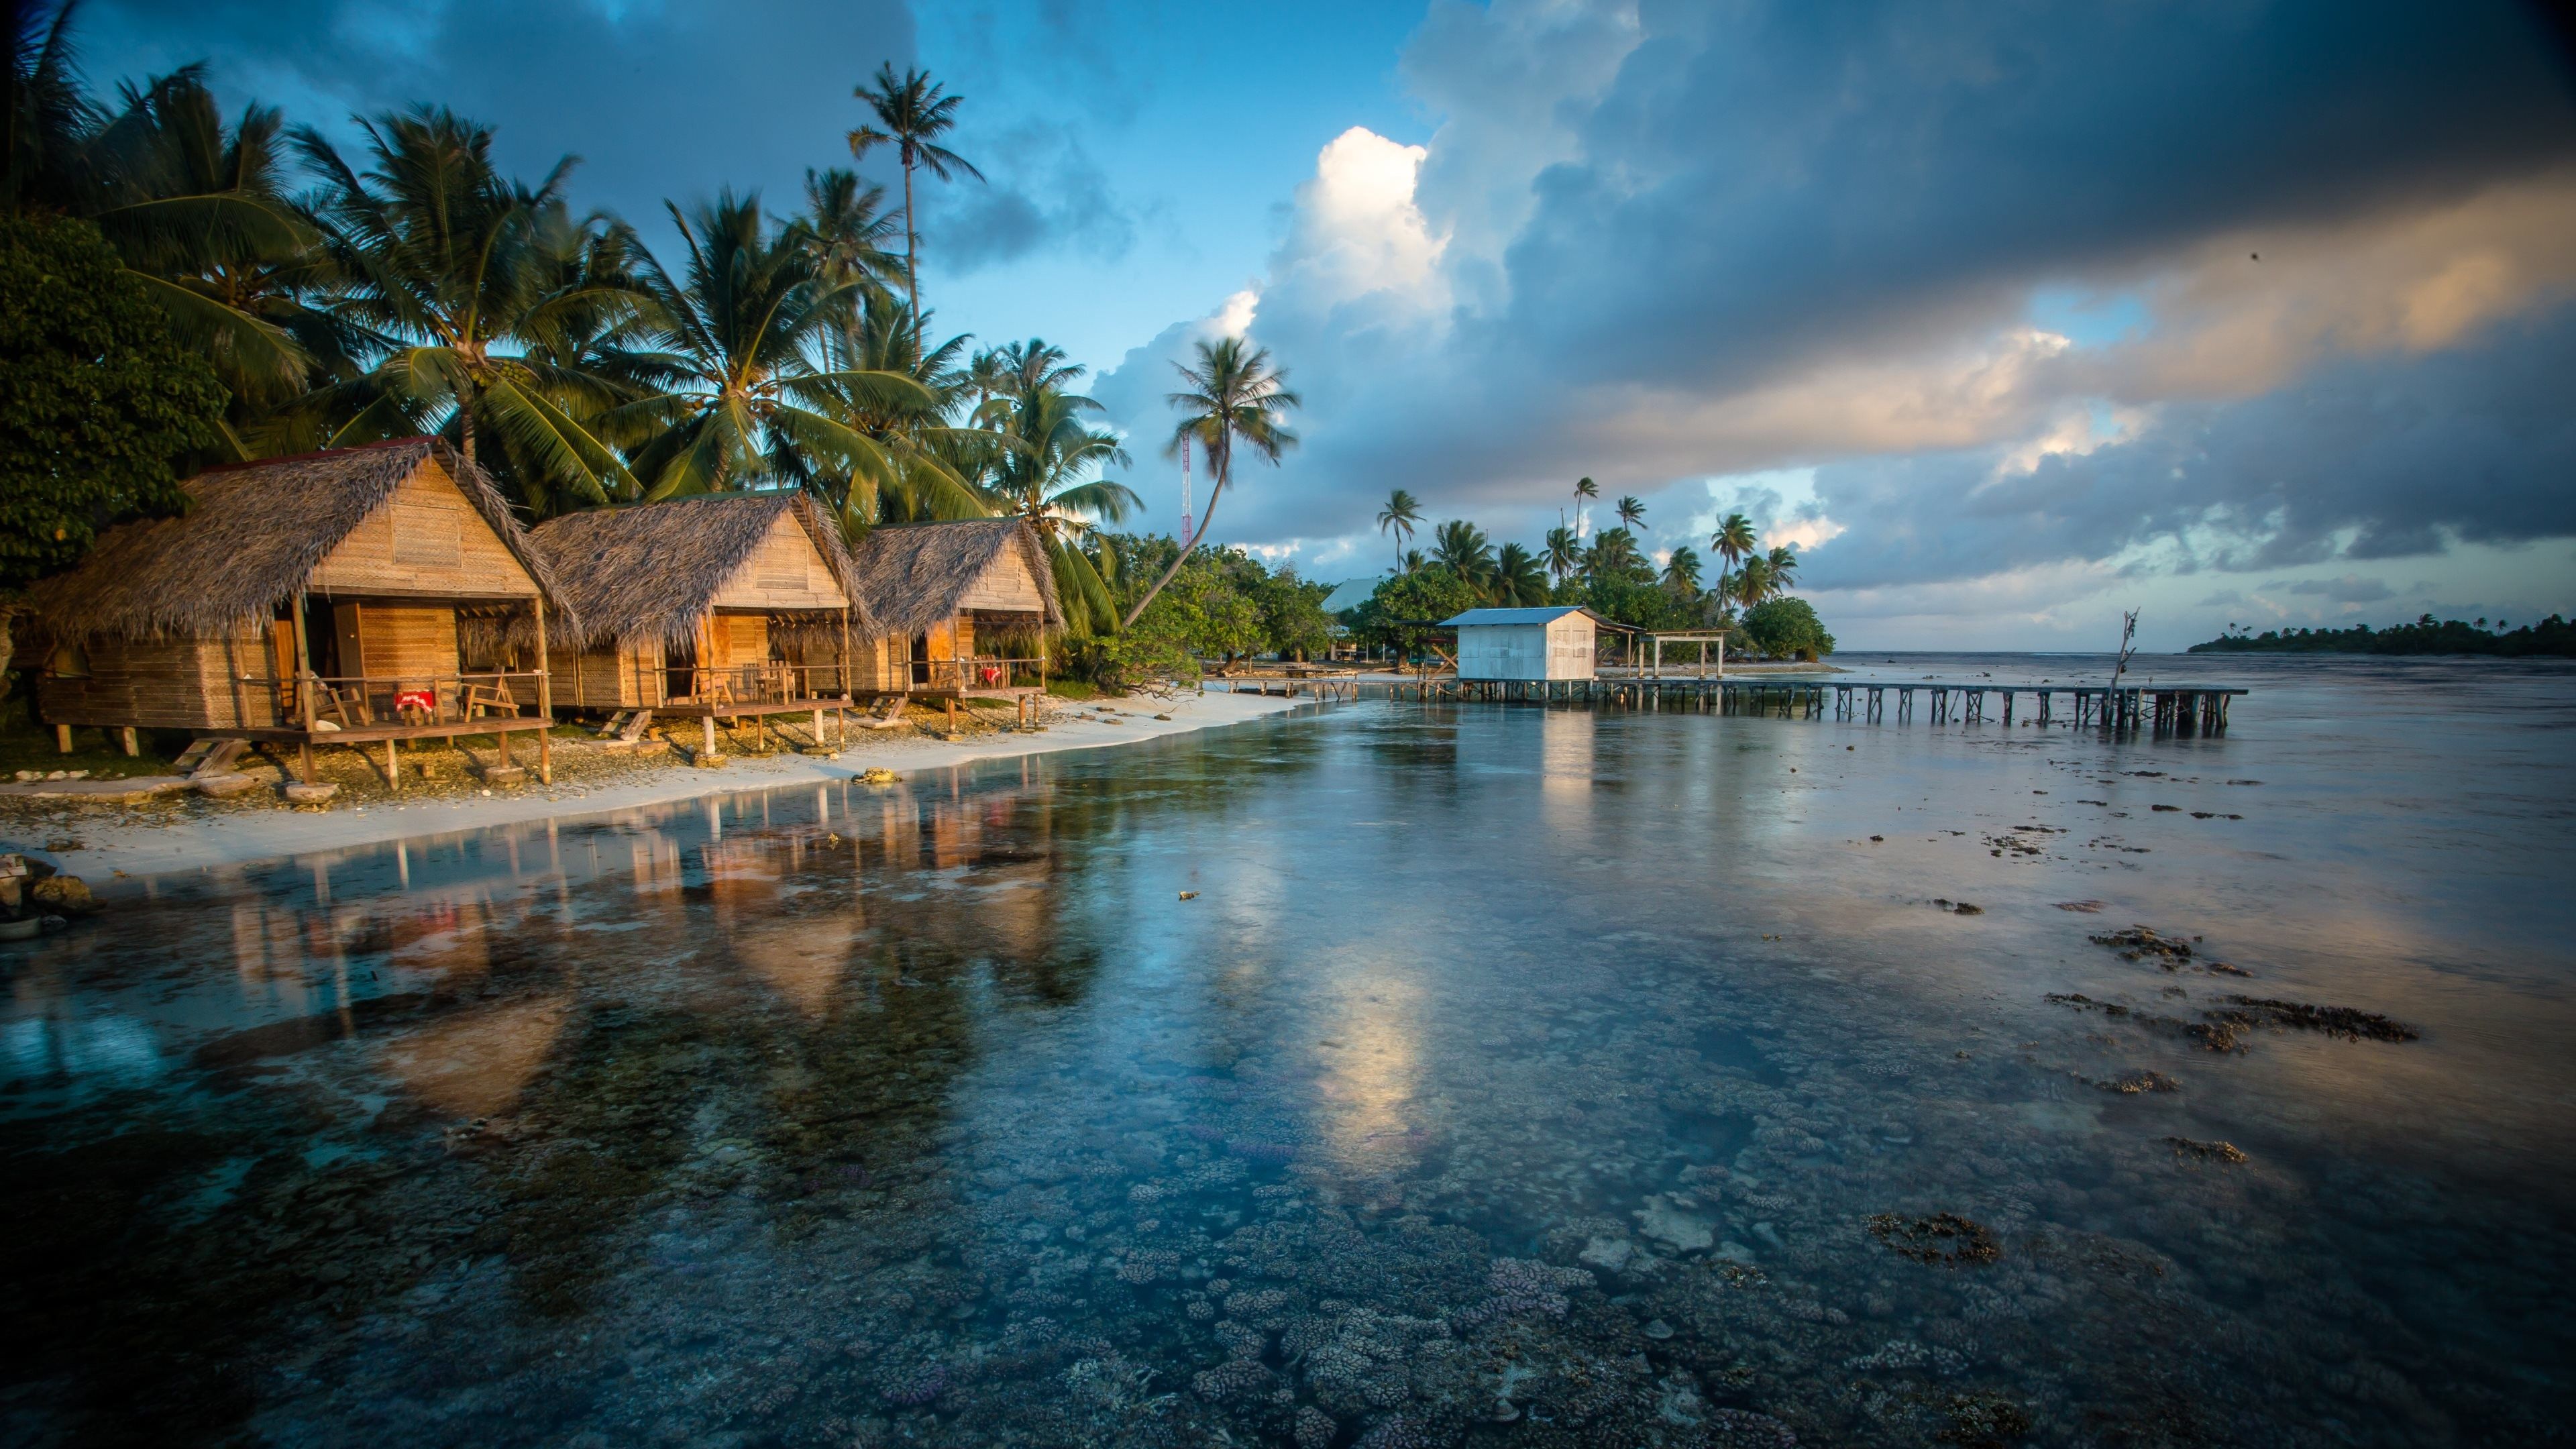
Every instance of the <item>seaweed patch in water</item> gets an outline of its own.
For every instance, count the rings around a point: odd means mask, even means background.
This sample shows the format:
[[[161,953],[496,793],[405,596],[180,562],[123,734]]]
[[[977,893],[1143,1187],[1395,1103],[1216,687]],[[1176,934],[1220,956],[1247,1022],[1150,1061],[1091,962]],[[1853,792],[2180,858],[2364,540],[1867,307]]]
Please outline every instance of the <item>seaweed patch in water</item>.
[[[2236,995],[2225,998],[2236,1009],[2206,1013],[2213,1021],[2248,1026],[2274,1026],[2318,1031],[2351,1040],[2367,1039],[2391,1042],[2418,1040],[2418,1031],[2383,1015],[2351,1008],[2322,1006],[2280,1000]]]
[[[1969,1449],[1997,1449],[2031,1433],[2032,1421],[2019,1404],[1992,1390],[1952,1395],[1938,1406],[1948,1418],[1948,1424],[1934,1435],[1935,1440]]]
[[[2248,1155],[2231,1143],[2223,1141],[2202,1141],[2176,1136],[2169,1136],[2165,1140],[2174,1150],[2176,1158],[2233,1165],[2249,1161]]]
[[[2170,971],[2193,956],[2192,944],[2184,940],[2164,936],[2144,925],[2134,925],[2122,930],[2093,935],[2088,938],[2095,944],[2117,949],[2124,959],[2136,961],[2153,955]]]
[[[2153,1070],[2135,1070],[2107,1079],[2089,1077],[2076,1073],[2069,1073],[2078,1082],[2101,1090],[2128,1095],[2159,1092],[2174,1092],[2179,1090],[2179,1082]]]
[[[1908,1217],[1890,1213],[1877,1214],[1867,1221],[1871,1232],[1898,1254],[1922,1263],[1949,1266],[1997,1261],[2001,1256],[1999,1243],[1990,1228],[1957,1214],[1944,1212],[1925,1217]]]

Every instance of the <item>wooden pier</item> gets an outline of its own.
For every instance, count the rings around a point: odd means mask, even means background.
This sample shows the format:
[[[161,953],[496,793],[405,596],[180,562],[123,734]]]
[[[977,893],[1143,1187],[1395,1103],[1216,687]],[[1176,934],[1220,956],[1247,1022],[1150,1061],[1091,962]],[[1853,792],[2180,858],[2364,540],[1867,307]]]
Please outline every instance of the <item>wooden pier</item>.
[[[1383,683],[1387,698],[1442,702],[1512,702],[1860,721],[1870,723],[1911,723],[1919,714],[1928,724],[2058,725],[2123,733],[2147,729],[2158,735],[2217,735],[2226,732],[2230,700],[2248,692],[2245,688],[2207,685],[2003,685],[1982,681],[1894,682],[1677,678],[1612,678],[1564,681],[1483,681],[1436,677],[1425,680]]]

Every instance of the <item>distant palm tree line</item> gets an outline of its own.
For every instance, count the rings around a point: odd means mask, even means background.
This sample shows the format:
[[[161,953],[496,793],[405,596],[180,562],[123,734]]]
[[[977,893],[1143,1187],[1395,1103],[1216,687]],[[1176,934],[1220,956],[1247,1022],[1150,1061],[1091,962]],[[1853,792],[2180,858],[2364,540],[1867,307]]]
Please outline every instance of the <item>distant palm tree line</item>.
[[[1095,529],[1138,512],[1137,494],[1103,474],[1131,460],[1078,387],[1084,371],[1040,338],[979,350],[963,335],[934,343],[919,283],[918,181],[982,177],[947,141],[963,102],[919,70],[884,69],[855,91],[871,119],[846,137],[854,159],[887,147],[903,172],[901,208],[850,169],[809,170],[800,207],[783,215],[749,193],[667,208],[682,254],[657,258],[622,219],[571,209],[569,156],[531,185],[498,169],[490,128],[431,105],[359,120],[355,155],[255,104],[227,122],[197,65],[94,100],[72,65],[67,7],[13,7],[2,213],[89,220],[168,313],[173,334],[206,355],[229,394],[224,462],[432,432],[496,475],[529,515],[746,488],[802,488],[827,505],[853,539],[883,522],[1014,514],[1030,519],[1055,553],[1068,614],[1077,629],[1112,631],[1122,622]],[[1202,448],[1213,473],[1212,515],[1241,452],[1271,462],[1296,439],[1281,420],[1296,401],[1265,352],[1229,338],[1201,345],[1173,402],[1184,414],[1170,445]]]
[[[1645,517],[1646,506],[1634,496],[1622,496],[1614,507],[1621,524],[1583,541],[1578,525],[1551,527],[1535,554],[1514,541],[1495,546],[1480,527],[1463,520],[1442,521],[1434,529],[1428,554],[1402,548],[1424,517],[1419,500],[1407,490],[1396,489],[1376,517],[1381,531],[1398,539],[1397,574],[1408,574],[1437,565],[1468,584],[1481,603],[1498,606],[1544,605],[1572,584],[1617,577],[1654,580],[1685,600],[1705,600],[1716,610],[1751,608],[1790,591],[1800,562],[1792,544],[1760,549],[1755,524],[1739,511],[1721,519],[1708,543],[1722,564],[1716,587],[1702,592],[1702,557],[1688,544],[1672,548],[1660,572],[1654,570],[1635,533]],[[1575,485],[1576,500],[1598,497],[1597,485],[1587,476]]]

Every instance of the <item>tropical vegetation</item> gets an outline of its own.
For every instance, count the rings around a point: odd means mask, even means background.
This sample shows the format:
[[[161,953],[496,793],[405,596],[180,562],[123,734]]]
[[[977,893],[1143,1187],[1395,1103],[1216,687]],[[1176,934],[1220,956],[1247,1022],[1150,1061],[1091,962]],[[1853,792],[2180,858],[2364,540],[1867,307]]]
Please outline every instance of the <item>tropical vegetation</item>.
[[[2576,656],[2576,625],[2554,613],[2539,622],[2513,627],[2500,618],[2490,627],[2488,619],[2438,621],[2428,612],[2413,622],[2377,630],[2366,624],[2340,629],[2301,628],[2268,630],[2258,634],[2234,623],[2218,638],[2189,647],[2190,653],[2352,653],[2390,655],[2486,655],[2512,657]]]
[[[437,432],[482,466],[531,519],[592,507],[738,489],[803,489],[823,503],[853,542],[881,523],[997,515],[1026,517],[1047,544],[1076,640],[1147,628],[1132,658],[1169,657],[1157,639],[1213,656],[1324,645],[1321,592],[1240,552],[1110,534],[1142,506],[1120,474],[1132,461],[1063,352],[1036,337],[991,348],[937,333],[922,294],[922,186],[982,175],[954,146],[962,100],[923,71],[884,68],[855,91],[864,119],[845,138],[855,160],[886,154],[902,176],[897,199],[848,168],[815,170],[783,209],[752,192],[665,203],[676,245],[659,256],[624,219],[576,206],[569,155],[528,181],[501,165],[492,128],[431,104],[357,120],[351,147],[255,104],[227,113],[194,65],[99,98],[74,66],[69,6],[12,6],[0,225],[0,595],[78,561],[101,526],[183,506],[177,480],[207,465]],[[1210,464],[1212,515],[1247,458],[1274,463],[1297,439],[1284,420],[1298,400],[1267,353],[1239,339],[1217,339],[1185,367],[1169,449],[1198,448]],[[1183,588],[1159,620],[1158,596]]]
[[[1720,566],[1714,585],[1705,585],[1705,564],[1696,547],[1684,542],[1656,554],[1644,540],[1645,503],[1625,495],[1612,506],[1619,523],[1584,538],[1579,507],[1600,494],[1596,481],[1586,476],[1573,485],[1578,522],[1549,529],[1535,550],[1514,541],[1495,542],[1471,520],[1455,519],[1434,523],[1427,552],[1400,548],[1424,518],[1418,499],[1399,489],[1377,516],[1381,529],[1399,538],[1397,566],[1362,604],[1342,615],[1359,644],[1410,657],[1433,634],[1436,621],[1478,606],[1580,605],[1633,628],[1667,632],[1737,627],[1741,642],[1775,657],[1814,659],[1832,651],[1833,641],[1807,603],[1786,597],[1795,584],[1800,559],[1793,545],[1760,548],[1755,524],[1740,511],[1722,518],[1708,543]]]

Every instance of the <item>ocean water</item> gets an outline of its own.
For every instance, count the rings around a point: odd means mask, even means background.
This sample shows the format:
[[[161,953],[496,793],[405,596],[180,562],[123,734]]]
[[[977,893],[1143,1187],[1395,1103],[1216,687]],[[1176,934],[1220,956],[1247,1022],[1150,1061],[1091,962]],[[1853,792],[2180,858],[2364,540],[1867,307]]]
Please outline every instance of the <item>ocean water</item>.
[[[1001,761],[888,786],[784,790],[152,880],[103,882],[104,918],[0,956],[0,1441],[440,1445],[2461,1444],[2563,1442],[2576,1352],[2576,951],[2576,669],[2507,663],[2153,657],[2136,673],[2247,684],[2227,735],[2171,741],[2047,730],[1371,701],[1120,749]],[[2107,659],[1854,654],[1859,677],[2099,681]]]

